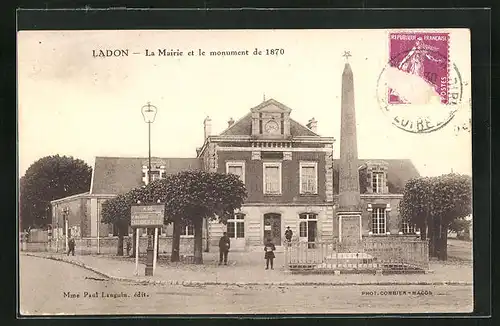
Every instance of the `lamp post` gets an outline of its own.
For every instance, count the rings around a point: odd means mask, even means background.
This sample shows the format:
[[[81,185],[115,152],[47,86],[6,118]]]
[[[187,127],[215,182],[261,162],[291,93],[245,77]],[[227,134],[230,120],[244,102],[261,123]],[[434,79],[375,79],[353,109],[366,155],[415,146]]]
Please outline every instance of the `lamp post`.
[[[157,108],[149,102],[141,108],[141,110],[144,120],[148,125],[148,143],[149,147],[148,158],[148,176],[147,180],[149,185],[151,182],[151,125],[154,121],[157,113]],[[153,262],[154,250],[151,242],[149,229],[147,229],[148,240],[147,251],[147,259],[145,271],[145,276],[153,276],[153,267],[154,263]]]

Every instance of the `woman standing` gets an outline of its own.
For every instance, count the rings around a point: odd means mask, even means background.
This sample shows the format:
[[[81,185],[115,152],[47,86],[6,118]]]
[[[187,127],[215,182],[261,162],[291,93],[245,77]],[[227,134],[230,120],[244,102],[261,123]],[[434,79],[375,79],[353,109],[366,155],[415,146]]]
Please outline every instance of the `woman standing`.
[[[275,246],[272,242],[271,239],[267,239],[267,241],[264,249],[265,253],[266,265],[266,270],[269,269],[269,264],[271,265],[271,269],[275,269],[273,267],[273,261],[275,257],[274,251],[276,250]]]

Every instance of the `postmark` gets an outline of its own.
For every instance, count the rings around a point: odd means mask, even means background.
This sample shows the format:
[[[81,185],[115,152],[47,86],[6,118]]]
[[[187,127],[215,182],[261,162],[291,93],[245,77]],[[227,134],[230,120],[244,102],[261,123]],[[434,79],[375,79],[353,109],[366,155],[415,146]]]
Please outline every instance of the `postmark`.
[[[462,106],[463,86],[462,78],[458,67],[450,59],[450,37],[448,33],[415,32],[406,32],[402,33],[389,33],[389,60],[380,74],[377,85],[377,97],[380,107],[395,126],[403,130],[414,133],[428,133],[442,128],[452,120],[458,109]]]

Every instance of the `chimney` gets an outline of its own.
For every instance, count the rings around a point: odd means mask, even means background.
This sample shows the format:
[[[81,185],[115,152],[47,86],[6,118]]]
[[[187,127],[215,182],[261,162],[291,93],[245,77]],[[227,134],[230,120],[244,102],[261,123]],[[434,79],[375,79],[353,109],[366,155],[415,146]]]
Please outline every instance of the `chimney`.
[[[204,142],[211,134],[211,120],[209,116],[207,116],[204,121]]]
[[[234,123],[234,121],[232,117],[228,120],[228,127],[231,127]]]
[[[308,127],[306,128],[308,128],[315,133],[317,132],[317,121],[313,118],[315,117],[311,118],[308,122],[306,126]]]

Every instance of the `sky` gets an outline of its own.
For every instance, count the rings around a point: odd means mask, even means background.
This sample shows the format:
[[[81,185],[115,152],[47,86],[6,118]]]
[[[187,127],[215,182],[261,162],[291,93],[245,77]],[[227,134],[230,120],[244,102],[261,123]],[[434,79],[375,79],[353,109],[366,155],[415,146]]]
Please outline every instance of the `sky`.
[[[339,157],[341,77],[345,61],[341,54],[349,50],[352,56],[348,59],[354,75],[358,152],[360,158],[388,159],[392,158],[411,159],[421,175],[432,176],[452,172],[471,174],[471,135],[466,132],[457,133],[454,128],[468,121],[471,115],[470,106],[463,104],[449,124],[438,130],[425,134],[411,133],[393,126],[377,100],[377,80],[389,59],[388,30],[325,30],[153,31],[18,31],[18,111],[19,177],[35,161],[47,155],[67,155],[82,159],[93,167],[95,156],[148,157],[148,130],[141,113],[141,107],[149,101],[159,109],[152,127],[152,155],[159,157],[196,157],[195,149],[203,144],[203,120],[208,115],[212,120],[212,134],[225,130],[230,117],[237,121],[265,99],[273,98],[291,108],[291,118],[304,125],[313,116],[318,122],[318,134],[335,138],[334,156]],[[470,103],[470,41],[468,29],[451,29],[450,34],[450,59],[458,68],[464,82],[464,103]],[[93,51],[127,49],[130,55],[119,57],[93,57]],[[183,56],[146,56],[145,52],[160,49],[183,51]],[[209,51],[228,51],[249,50],[249,56],[210,56]],[[282,49],[283,54],[252,56],[253,49]],[[200,48],[206,56],[187,56],[190,49],[198,53]]]

